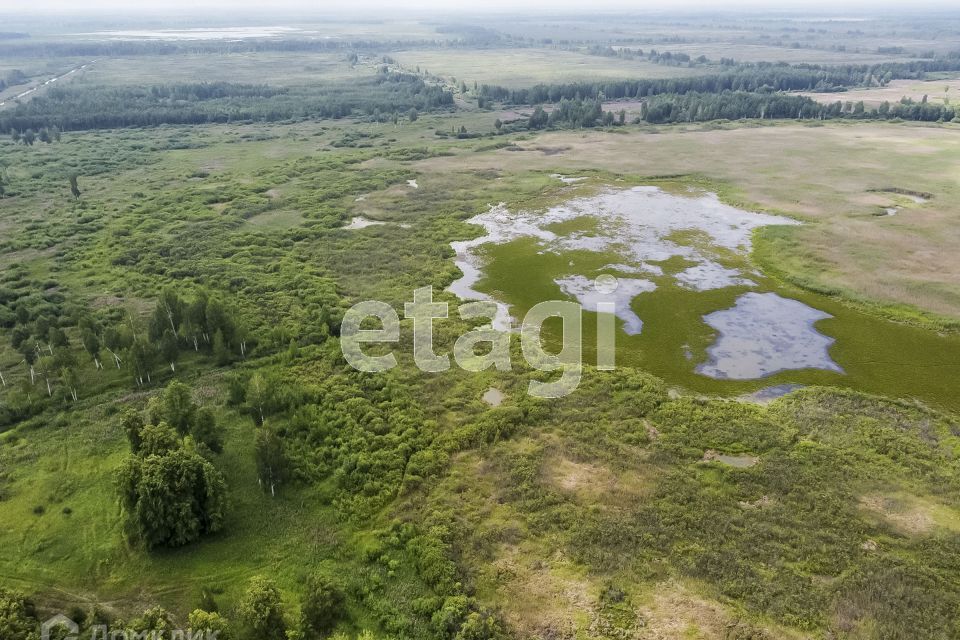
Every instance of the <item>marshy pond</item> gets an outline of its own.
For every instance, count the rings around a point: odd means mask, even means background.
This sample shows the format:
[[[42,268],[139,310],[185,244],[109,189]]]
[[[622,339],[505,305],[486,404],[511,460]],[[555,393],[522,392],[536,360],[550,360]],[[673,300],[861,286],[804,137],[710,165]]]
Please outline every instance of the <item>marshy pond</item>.
[[[596,311],[602,301],[616,304],[618,364],[639,366],[673,383],[701,392],[741,395],[772,387],[823,384],[852,387],[898,397],[915,397],[952,408],[960,408],[955,388],[960,380],[960,338],[881,319],[807,291],[786,287],[761,273],[749,260],[753,241],[767,227],[800,224],[794,219],[730,207],[712,193],[670,184],[670,190],[656,186],[604,187],[543,210],[514,210],[502,203],[467,221],[480,227],[477,237],[452,243],[461,276],[448,289],[463,300],[489,300],[497,303],[496,329],[512,330],[530,307],[545,300],[577,300],[587,313],[583,328],[585,361],[590,362],[596,342]],[[547,323],[544,335],[557,337],[559,325]]]

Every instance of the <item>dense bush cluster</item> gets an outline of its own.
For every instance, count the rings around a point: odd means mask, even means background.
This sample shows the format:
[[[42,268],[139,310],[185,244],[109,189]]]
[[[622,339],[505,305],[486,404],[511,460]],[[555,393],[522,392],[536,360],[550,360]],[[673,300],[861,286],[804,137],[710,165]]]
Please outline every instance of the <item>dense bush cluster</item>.
[[[220,449],[222,441],[212,413],[195,405],[190,395],[190,389],[181,383],[173,382],[148,408],[149,424],[137,411],[127,410],[123,415],[121,425],[130,442],[132,453],[118,470],[116,482],[131,534],[150,548],[183,546],[222,529],[226,504],[226,486],[223,476],[205,456]]]

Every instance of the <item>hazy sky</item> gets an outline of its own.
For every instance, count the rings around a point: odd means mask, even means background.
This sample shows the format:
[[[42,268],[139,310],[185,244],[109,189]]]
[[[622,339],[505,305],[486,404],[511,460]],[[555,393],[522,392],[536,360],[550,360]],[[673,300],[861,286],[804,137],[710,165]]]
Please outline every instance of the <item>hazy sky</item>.
[[[657,10],[705,8],[718,10],[731,9],[801,9],[807,11],[829,11],[833,13],[854,10],[898,9],[902,11],[913,11],[923,8],[956,8],[956,2],[949,0],[913,0],[907,5],[897,0],[727,0],[720,2],[705,0],[670,0],[666,3],[619,0],[595,0],[585,3],[580,0],[474,0],[412,0],[400,2],[391,2],[383,0],[353,0],[349,2],[321,0],[157,0],[150,2],[123,0],[0,0],[0,12],[32,13],[36,12],[70,14],[93,12],[152,13],[243,12],[293,11],[305,13],[333,13],[346,5],[351,13],[370,11],[395,14],[405,11],[510,11],[514,12],[572,10],[583,12],[615,9],[641,13],[645,10]]]

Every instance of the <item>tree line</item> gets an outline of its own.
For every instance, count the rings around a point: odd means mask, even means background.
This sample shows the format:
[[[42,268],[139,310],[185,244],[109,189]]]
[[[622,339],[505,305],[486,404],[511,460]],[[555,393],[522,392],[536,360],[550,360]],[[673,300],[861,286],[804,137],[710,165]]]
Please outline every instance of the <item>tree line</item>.
[[[667,51],[661,52],[655,49],[651,49],[645,52],[642,48],[632,49],[628,47],[614,47],[602,45],[591,45],[585,50],[590,55],[605,57],[612,57],[629,60],[644,59],[650,62],[667,66],[675,66],[692,67],[711,63],[707,57],[703,55],[693,58],[688,53]]]
[[[762,63],[743,65],[722,73],[683,78],[641,79],[636,80],[542,84],[529,88],[511,89],[493,85],[481,85],[479,92],[484,98],[517,105],[532,105],[558,102],[564,98],[570,99],[601,96],[608,100],[645,97],[664,94],[705,93],[719,93],[725,91],[842,91],[851,87],[883,86],[893,79],[922,79],[928,72],[960,71],[960,52],[941,59],[900,63],[830,66]]]
[[[956,107],[946,104],[934,104],[924,100],[918,102],[907,98],[895,103],[885,102],[875,108],[866,108],[863,102],[840,101],[824,104],[805,96],[768,92],[740,92],[726,91],[721,93],[695,93],[660,95],[647,98],[640,104],[640,114],[632,121],[662,124],[747,119],[896,119],[933,122],[954,121],[960,114]],[[512,133],[522,130],[535,130],[549,128],[588,128],[602,126],[620,126],[626,123],[626,110],[603,110],[602,101],[595,99],[577,99],[569,100],[564,98],[549,111],[538,105],[529,117],[507,123],[495,121],[498,133]]]
[[[200,124],[245,121],[277,121],[308,118],[338,118],[386,113],[425,112],[453,106],[453,95],[439,86],[428,84],[415,75],[381,70],[372,77],[358,81],[292,89],[224,82],[159,85],[148,87],[55,87],[38,97],[0,115],[0,131],[23,132],[55,128],[60,131],[153,126],[165,124]]]
[[[884,102],[878,108],[867,108],[862,101],[856,103],[836,101],[830,104],[823,104],[805,96],[777,93],[728,92],[717,94],[691,93],[679,95],[661,95],[648,98],[643,105],[641,120],[656,124],[686,122],[703,122],[715,120],[757,119],[831,119],[840,118],[863,119],[899,119],[915,121],[951,121],[958,117],[957,109],[949,104],[933,104],[926,101],[917,102],[907,98],[895,103]]]

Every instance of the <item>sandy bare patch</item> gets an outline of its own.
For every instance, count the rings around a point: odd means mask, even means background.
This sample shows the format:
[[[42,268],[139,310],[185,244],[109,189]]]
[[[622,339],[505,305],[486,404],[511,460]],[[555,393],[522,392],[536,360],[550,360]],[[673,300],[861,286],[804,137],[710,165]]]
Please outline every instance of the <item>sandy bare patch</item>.
[[[562,455],[555,455],[550,458],[544,466],[544,482],[581,502],[596,504],[621,504],[625,501],[632,501],[649,494],[655,485],[656,468],[645,465],[638,469],[614,470],[597,463],[573,460]]]
[[[718,603],[711,602],[693,594],[677,583],[664,583],[656,586],[652,604],[641,609],[647,624],[641,638],[652,640],[669,640],[687,637],[725,639],[725,631],[730,620],[728,615]]]
[[[607,469],[597,465],[562,458],[554,464],[550,465],[550,479],[553,484],[565,492],[594,491],[608,489],[615,483],[615,476]]]
[[[518,548],[510,546],[504,549],[499,558],[493,562],[492,567],[500,584],[497,590],[502,599],[504,616],[510,628],[521,638],[550,638],[558,640],[573,640],[581,623],[578,616],[591,608],[593,600],[590,595],[591,585],[585,578],[579,578],[562,558],[552,558],[547,561],[525,557]]]
[[[706,450],[701,461],[702,462],[717,462],[738,468],[747,468],[756,465],[759,461],[759,457],[748,455],[732,455],[724,454],[714,450]]]
[[[920,535],[928,533],[934,529],[935,523],[933,506],[924,502],[918,498],[900,496],[896,497],[873,494],[860,497],[860,506],[865,509],[877,515],[901,532],[912,535]]]
[[[645,623],[634,637],[644,640],[675,640],[683,638],[693,638],[705,640],[736,638],[753,638],[757,640],[772,640],[776,638],[797,638],[801,636],[778,629],[767,629],[738,619],[719,603],[700,596],[676,580],[656,584],[649,602],[639,609]]]

